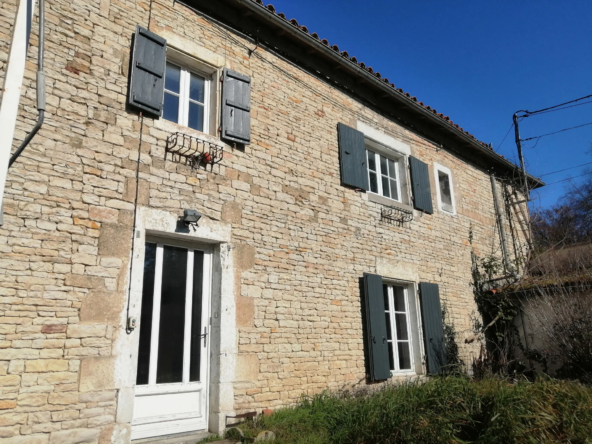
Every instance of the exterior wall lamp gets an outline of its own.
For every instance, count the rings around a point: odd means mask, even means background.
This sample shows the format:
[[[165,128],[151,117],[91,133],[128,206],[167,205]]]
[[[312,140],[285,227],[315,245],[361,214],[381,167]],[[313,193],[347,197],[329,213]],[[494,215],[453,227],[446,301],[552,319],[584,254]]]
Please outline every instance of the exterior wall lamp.
[[[192,225],[196,227],[199,220],[201,219],[202,215],[196,210],[188,209],[184,209],[184,213],[182,218],[182,222],[187,226]]]

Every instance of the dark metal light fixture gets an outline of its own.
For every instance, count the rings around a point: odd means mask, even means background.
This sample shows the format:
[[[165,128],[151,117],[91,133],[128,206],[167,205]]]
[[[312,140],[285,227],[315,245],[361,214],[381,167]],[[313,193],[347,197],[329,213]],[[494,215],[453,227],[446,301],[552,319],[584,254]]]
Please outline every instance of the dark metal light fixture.
[[[192,225],[197,226],[198,221],[200,220],[202,216],[198,211],[190,209],[184,209],[184,214],[182,219],[183,223],[187,226]]]

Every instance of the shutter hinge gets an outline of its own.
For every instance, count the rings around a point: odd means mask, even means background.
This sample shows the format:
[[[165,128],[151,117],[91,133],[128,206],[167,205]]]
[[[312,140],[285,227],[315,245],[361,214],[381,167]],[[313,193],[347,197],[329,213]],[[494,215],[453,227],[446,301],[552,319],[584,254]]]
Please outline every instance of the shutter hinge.
[[[221,133],[222,132],[222,128],[220,125],[218,128],[218,132]]]

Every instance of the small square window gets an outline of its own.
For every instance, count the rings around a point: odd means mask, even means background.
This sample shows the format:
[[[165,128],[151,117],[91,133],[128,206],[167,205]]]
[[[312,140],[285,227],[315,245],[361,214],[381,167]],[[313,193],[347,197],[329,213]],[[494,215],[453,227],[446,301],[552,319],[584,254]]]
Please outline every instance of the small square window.
[[[446,213],[455,214],[455,208],[454,193],[452,183],[452,177],[450,169],[436,163],[434,167],[437,194],[439,209]]]
[[[208,119],[209,115],[210,89],[210,79],[172,63],[168,62],[166,68],[164,102],[163,118],[168,120],[201,132],[208,132],[209,124]]]
[[[407,204],[406,191],[406,178],[405,157],[391,150],[368,144],[366,152],[367,158],[369,184],[370,192],[401,203]]]

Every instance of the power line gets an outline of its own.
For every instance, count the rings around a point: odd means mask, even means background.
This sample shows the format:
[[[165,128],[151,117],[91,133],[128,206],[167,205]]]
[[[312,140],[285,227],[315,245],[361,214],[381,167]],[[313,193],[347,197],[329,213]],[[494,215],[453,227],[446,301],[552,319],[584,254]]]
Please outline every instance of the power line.
[[[525,139],[521,139],[523,142],[535,139],[539,139],[543,137],[563,132],[574,129],[580,128],[585,126],[592,125],[592,122],[572,127],[549,133]]]
[[[545,186],[556,184],[574,179],[580,177],[587,175],[592,174],[592,171],[576,176],[564,179],[558,181],[545,184]]]
[[[547,173],[541,175],[538,177],[541,177],[558,173],[584,166],[592,164],[592,162],[589,162],[582,164],[567,168],[560,170]]]
[[[542,113],[546,111],[555,109],[563,106],[566,105],[580,101],[585,99],[592,98],[592,94],[573,100],[560,104],[532,112],[528,111],[524,111],[526,114],[531,115]]]
[[[588,101],[586,102],[577,104],[569,106],[564,107],[559,109],[553,109],[545,111],[536,112],[536,115],[552,112],[559,111],[575,107],[581,106],[587,104],[592,103],[592,101]],[[523,116],[524,118],[529,117],[533,114],[528,114],[530,115]]]
[[[538,144],[540,140],[540,137],[538,137],[535,144],[531,147],[524,147],[530,149],[534,149]]]
[[[514,125],[514,123],[512,123],[509,129],[501,142],[498,146],[498,150],[499,150],[506,139],[507,137]]]

